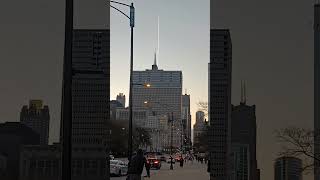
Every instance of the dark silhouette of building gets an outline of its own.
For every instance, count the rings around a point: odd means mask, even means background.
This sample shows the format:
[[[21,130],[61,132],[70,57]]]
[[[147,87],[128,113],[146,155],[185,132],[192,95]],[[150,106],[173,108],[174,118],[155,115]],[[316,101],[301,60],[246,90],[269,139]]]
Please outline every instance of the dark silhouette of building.
[[[194,145],[199,143],[200,141],[200,139],[198,139],[202,136],[201,135],[207,131],[207,125],[205,121],[205,113],[202,111],[197,111],[196,114],[196,122],[193,127],[193,143]]]
[[[39,145],[40,143],[40,138],[39,134],[38,134],[30,128],[25,125],[18,122],[8,122],[0,124],[0,154],[4,154],[6,157],[6,173],[5,177],[2,177],[1,180],[18,180],[19,176],[19,170],[20,150],[23,145]]]
[[[314,122],[315,138],[314,151],[315,155],[319,160],[320,156],[320,109],[319,111],[320,105],[320,4],[316,3],[314,6]],[[320,162],[316,160],[315,159],[314,178],[315,180],[319,180],[320,178]]]
[[[236,106],[232,106],[231,126],[231,130],[232,162],[232,174],[233,180],[258,180],[259,178],[257,177],[259,173],[257,168],[256,149],[256,138],[257,134],[256,129],[256,114],[255,116],[256,106],[254,105],[250,106],[246,104],[245,85],[241,87],[241,100],[240,105]]]
[[[274,164],[274,180],[302,180],[302,160],[298,158],[292,157],[279,157],[281,158],[277,158]]]
[[[214,29],[212,28],[210,32],[210,52],[209,75],[209,127],[209,140],[210,166],[210,179],[215,180],[228,180],[231,174],[230,167],[231,133],[231,83],[232,61],[232,46],[230,32],[228,29]]]
[[[108,155],[107,144],[108,133],[107,130],[107,123],[110,119],[110,104],[109,100],[110,88],[110,54],[109,50],[110,46],[110,34],[109,30],[103,29],[74,29],[73,32],[72,65],[73,70],[72,79],[72,159],[80,164],[80,168],[72,174],[73,178],[79,180],[104,180],[109,177],[109,170],[107,160]]]
[[[40,144],[45,145],[49,144],[48,143],[49,135],[49,127],[50,119],[49,110],[48,106],[43,106],[43,104],[42,100],[30,100],[29,103],[29,108],[27,105],[23,106],[21,111],[20,114],[20,121],[23,125],[24,124],[32,129],[40,135]]]
[[[118,107],[119,108],[124,108],[120,102],[116,100],[111,100],[110,103],[110,120],[116,120],[116,115]]]
[[[61,176],[61,144],[54,144],[52,145],[25,145],[21,148],[20,159],[20,176],[19,180],[59,180]],[[79,164],[77,161],[73,161],[73,171],[79,171]]]
[[[126,97],[123,93],[119,93],[116,98],[117,101],[121,103],[123,107],[125,107],[126,101]]]

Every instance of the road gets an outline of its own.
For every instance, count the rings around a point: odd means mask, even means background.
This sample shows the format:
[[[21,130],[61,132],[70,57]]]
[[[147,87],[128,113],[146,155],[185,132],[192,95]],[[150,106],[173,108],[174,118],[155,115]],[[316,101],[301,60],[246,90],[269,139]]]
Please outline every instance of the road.
[[[177,162],[174,166],[174,169],[172,170],[169,169],[170,165],[171,164],[163,163],[162,162],[162,166],[160,170],[151,170],[151,178],[143,178],[146,180],[146,179],[153,180],[209,180],[209,175],[206,171],[207,166],[204,163],[202,164],[195,161],[193,163],[189,162],[185,164],[183,168],[181,168]],[[124,180],[127,178],[125,177],[112,177],[111,180]],[[144,170],[143,175],[147,174]]]

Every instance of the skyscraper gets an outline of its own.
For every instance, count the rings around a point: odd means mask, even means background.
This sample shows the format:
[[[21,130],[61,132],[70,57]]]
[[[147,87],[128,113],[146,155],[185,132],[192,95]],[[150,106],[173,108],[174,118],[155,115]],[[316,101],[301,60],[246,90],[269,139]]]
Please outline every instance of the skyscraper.
[[[29,108],[27,105],[23,106],[21,111],[20,114],[20,121],[23,125],[24,124],[32,129],[37,133],[40,135],[40,144],[42,145],[46,145],[48,144],[49,134],[49,124],[50,120],[49,109],[47,105],[43,106],[43,104],[42,100],[30,100],[29,103]]]
[[[207,131],[208,125],[205,121],[205,113],[202,111],[197,111],[196,114],[196,122],[193,127],[193,145],[196,146],[200,143],[200,139],[202,134],[203,134]]]
[[[119,93],[119,95],[117,95],[116,100],[121,103],[123,107],[125,107],[126,97],[123,93]]]
[[[245,86],[242,86],[241,91],[242,93],[240,105],[236,106],[232,106],[231,127],[232,160],[232,164],[233,180],[259,180],[258,174],[256,154],[256,134],[257,136],[256,127],[256,117],[255,112],[256,106],[254,105],[250,106],[246,104]]]
[[[274,180],[302,180],[302,160],[294,157],[279,157],[281,158],[277,158],[274,164]]]
[[[182,116],[183,132],[182,132],[184,137],[183,140],[184,146],[189,147],[191,146],[191,121],[190,104],[190,95],[184,94],[186,95],[182,95]]]
[[[73,176],[77,179],[90,179],[99,180],[106,179],[108,170],[110,170],[106,167],[107,153],[107,146],[106,142],[107,138],[107,129],[106,124],[109,119],[109,80],[110,76],[109,65],[109,30],[101,29],[96,30],[84,29],[73,30],[73,44],[72,65],[73,69],[72,82],[72,150],[72,157],[77,160],[78,163],[84,165],[78,171],[74,171]]]
[[[230,175],[231,129],[231,83],[232,61],[232,46],[230,32],[228,29],[215,29],[212,27],[213,23],[211,21],[210,42],[210,52],[209,75],[209,138],[210,168],[210,180],[228,180]]]
[[[314,149],[315,155],[319,160],[320,156],[320,135],[319,137],[320,131],[320,109],[319,111],[320,105],[320,4],[316,3],[314,6],[314,122],[315,138]],[[320,178],[320,162],[316,160],[315,159],[314,178],[315,180],[319,180]]]
[[[144,71],[133,71],[133,84],[143,84],[148,83],[152,86],[148,88],[140,85],[134,85],[132,90],[133,96],[133,111],[147,108],[156,115],[167,115],[173,113],[174,126],[173,141],[173,146],[180,148],[181,142],[181,133],[180,135],[176,133],[181,127],[181,112],[182,102],[181,98],[182,90],[182,71],[166,71],[159,69],[156,63],[156,56],[155,61],[152,66],[152,70],[148,69]],[[147,107],[146,106],[145,101],[149,101]],[[168,135],[170,135],[170,129],[168,131]],[[170,140],[170,136],[165,139]]]

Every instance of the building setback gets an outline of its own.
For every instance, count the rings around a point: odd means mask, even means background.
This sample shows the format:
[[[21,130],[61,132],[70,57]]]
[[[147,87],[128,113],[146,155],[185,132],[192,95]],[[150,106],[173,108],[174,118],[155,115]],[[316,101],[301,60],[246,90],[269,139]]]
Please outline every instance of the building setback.
[[[314,128],[316,136],[315,137],[314,152],[316,157],[320,158],[320,138],[319,134],[320,130],[320,109],[319,111],[320,105],[320,4],[316,3],[314,6]],[[320,178],[320,162],[316,160],[315,159],[314,165],[315,163],[314,174],[314,180],[319,180]]]
[[[24,124],[32,129],[37,133],[40,135],[40,144],[42,145],[46,145],[48,144],[49,134],[49,127],[50,119],[49,110],[48,106],[43,106],[43,104],[42,100],[30,100],[29,103],[29,108],[27,105],[23,106],[21,111],[20,114],[20,121],[23,125]]]
[[[232,61],[232,46],[230,33],[228,29],[210,29],[210,52],[209,75],[209,140],[210,166],[210,180],[228,180],[230,177],[230,165],[231,131],[231,83]]]
[[[294,157],[279,157],[281,158],[277,158],[274,164],[274,180],[302,180],[302,160]]]

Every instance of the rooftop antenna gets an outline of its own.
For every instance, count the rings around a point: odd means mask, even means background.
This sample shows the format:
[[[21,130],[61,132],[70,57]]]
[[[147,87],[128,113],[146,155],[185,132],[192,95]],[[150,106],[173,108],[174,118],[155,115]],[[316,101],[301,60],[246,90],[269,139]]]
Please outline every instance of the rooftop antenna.
[[[246,104],[247,97],[246,96],[246,81],[244,81],[244,104]]]
[[[242,105],[243,101],[243,80],[241,80],[241,97],[240,102]]]

